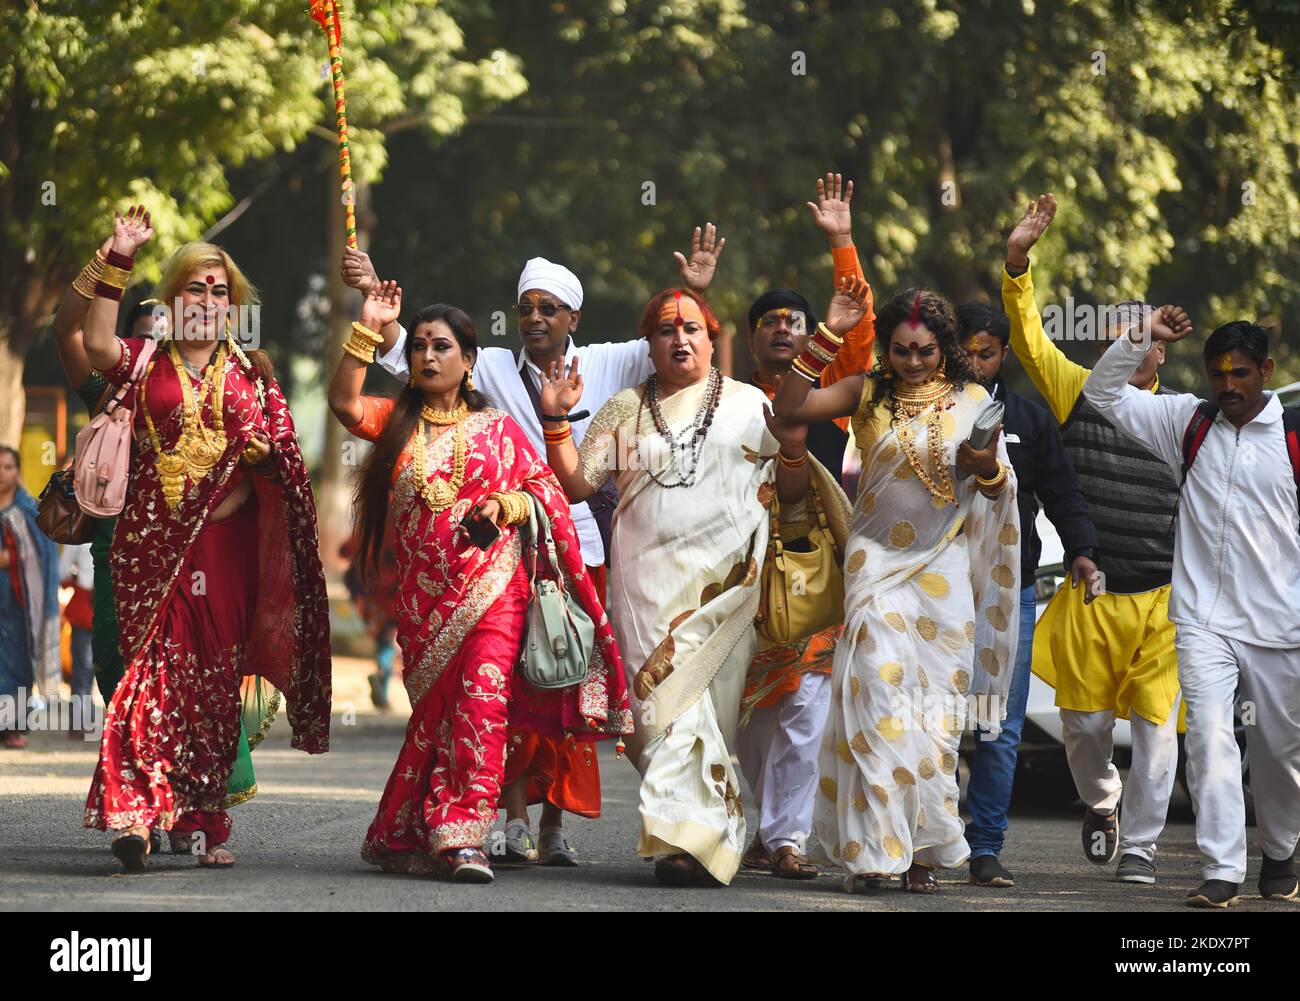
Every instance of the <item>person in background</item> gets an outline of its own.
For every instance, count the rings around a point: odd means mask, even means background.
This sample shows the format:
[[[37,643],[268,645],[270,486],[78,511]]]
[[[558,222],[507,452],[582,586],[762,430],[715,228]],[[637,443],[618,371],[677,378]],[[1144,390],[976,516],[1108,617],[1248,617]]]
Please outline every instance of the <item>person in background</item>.
[[[1056,216],[1056,200],[1049,194],[1034,199],[1008,239],[1001,298],[1011,324],[1010,345],[1060,426],[1066,453],[1080,481],[1100,543],[1096,562],[1104,576],[1096,588],[1059,588],[1035,629],[1033,672],[1055,688],[1069,766],[1085,810],[1081,833],[1083,853],[1093,864],[1108,865],[1119,855],[1115,878],[1122,883],[1154,884],[1157,841],[1164,826],[1176,776],[1179,685],[1173,626],[1168,617],[1174,543],[1168,526],[1179,496],[1177,478],[1160,457],[1134,441],[1097,410],[1082,394],[1090,369],[1069,359],[1047,335],[1036,304],[1028,253]],[[1155,343],[1129,377],[1132,386],[1154,395],[1170,393],[1160,385],[1158,370],[1164,359],[1164,343]],[[1132,762],[1125,780],[1112,760],[1115,718],[1129,719],[1132,738]],[[1112,307],[1098,347],[1103,350],[1116,325],[1151,314],[1151,305],[1130,301]],[[1105,592],[1085,601],[1098,586]]]
[[[95,708],[93,702],[94,670],[92,648],[94,567],[89,543],[80,545],[66,545],[61,548],[59,576],[63,587],[72,589],[73,594],[64,609],[64,617],[71,630],[71,651],[72,667],[70,685],[72,691],[73,725],[69,730],[70,739],[80,739],[95,732]]]
[[[1005,720],[996,739],[976,739],[967,794],[969,817],[965,835],[971,850],[970,881],[977,886],[1013,887],[1014,877],[1000,862],[1011,801],[1017,754],[1026,714],[1036,605],[1034,583],[1042,546],[1035,525],[1039,501],[1060,536],[1072,587],[1090,583],[1098,571],[1095,562],[1097,538],[1078,479],[1066,455],[1057,425],[1045,408],[1009,389],[1001,372],[1009,351],[1010,324],[1006,315],[981,302],[962,304],[957,311],[961,340],[969,363],[981,385],[1006,406],[1003,425],[1007,450],[1019,487],[1017,499],[1021,529],[1020,562],[1019,641]],[[1086,593],[1083,601],[1091,601],[1094,595]]]
[[[1203,884],[1186,898],[1191,907],[1225,908],[1236,901],[1246,875],[1247,847],[1240,754],[1235,733],[1234,703],[1240,697],[1262,860],[1258,889],[1264,899],[1295,900],[1300,892],[1293,858],[1300,833],[1300,412],[1284,410],[1277,395],[1264,389],[1274,370],[1266,330],[1244,319],[1223,324],[1204,342],[1203,353],[1213,404],[1189,394],[1153,396],[1129,382],[1153,341],[1164,344],[1184,339],[1192,330],[1185,310],[1167,305],[1140,324],[1131,325],[1106,352],[1083,387],[1085,395],[1098,411],[1181,474],[1169,617],[1176,627],[1179,678],[1188,709],[1187,778],[1196,814],[1196,836],[1203,863]]]
[[[0,748],[22,749],[28,744],[22,733],[26,710],[26,697],[42,681],[45,663],[55,661],[58,655],[59,617],[57,548],[36,525],[37,503],[23,485],[21,477],[21,458],[17,448],[0,444]],[[14,718],[6,718],[11,710]]]

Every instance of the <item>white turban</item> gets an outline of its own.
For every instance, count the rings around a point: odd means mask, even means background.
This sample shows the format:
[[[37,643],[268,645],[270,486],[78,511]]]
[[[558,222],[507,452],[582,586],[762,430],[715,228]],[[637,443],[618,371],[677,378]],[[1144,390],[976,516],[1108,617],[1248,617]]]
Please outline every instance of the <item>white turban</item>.
[[[564,266],[553,263],[543,258],[538,257],[529,260],[522,271],[519,281],[517,294],[521,296],[528,290],[533,289],[549,292],[555,296],[564,304],[574,310],[580,309],[583,301],[583,292],[581,283],[575,274]]]

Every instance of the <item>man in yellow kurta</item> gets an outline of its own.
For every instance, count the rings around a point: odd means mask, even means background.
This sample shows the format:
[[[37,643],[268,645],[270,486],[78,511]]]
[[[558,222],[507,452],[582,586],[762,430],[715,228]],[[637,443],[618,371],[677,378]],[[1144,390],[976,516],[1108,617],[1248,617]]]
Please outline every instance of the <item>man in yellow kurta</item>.
[[[1087,807],[1083,827],[1083,848],[1089,860],[1102,866],[1121,856],[1116,878],[1121,882],[1154,883],[1156,841],[1163,828],[1176,771],[1178,682],[1173,627],[1167,616],[1174,538],[1170,528],[1180,487],[1168,464],[1119,430],[1088,404],[1081,392],[1090,370],[1068,359],[1045,329],[1034,299],[1028,252],[1053,219],[1057,204],[1050,193],[1034,201],[1009,238],[1003,280],[1003,302],[1011,323],[1011,346],[1061,426],[1063,442],[1083,488],[1098,535],[1100,579],[1080,587],[1062,586],[1035,629],[1033,672],[1055,687],[1064,729],[1067,758],[1081,799]],[[1132,301],[1112,308],[1107,317],[1085,327],[1104,349],[1111,335],[1152,312],[1150,306]],[[1126,787],[1111,760],[1115,717],[1131,720],[1132,762]],[[1156,370],[1164,359],[1163,343],[1157,342],[1135,373],[1132,384],[1155,393],[1162,392]],[[1087,602],[1089,587],[1097,597]],[[1073,330],[1074,316],[1064,320]]]

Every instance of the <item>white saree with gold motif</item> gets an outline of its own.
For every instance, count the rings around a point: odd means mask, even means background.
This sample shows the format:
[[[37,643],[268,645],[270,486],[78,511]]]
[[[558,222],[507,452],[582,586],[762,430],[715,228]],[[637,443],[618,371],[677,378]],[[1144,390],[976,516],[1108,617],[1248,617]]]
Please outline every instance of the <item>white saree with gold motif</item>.
[[[980,494],[974,477],[959,480],[954,457],[989,395],[974,383],[952,391],[950,408],[942,411],[943,450],[957,504],[936,499],[917,475],[892,424],[887,405],[869,406],[874,384],[868,379],[853,424],[863,466],[845,563],[846,629],[833,661],[831,715],[823,740],[814,830],[824,850],[848,875],[904,873],[912,864],[952,868],[970,855],[958,809],[958,749],[962,733],[971,723],[998,732],[1014,667],[1019,603],[1019,529],[1014,475],[1001,437],[997,449],[1010,481],[994,500]],[[940,476],[930,465],[926,411],[907,423],[915,442],[914,455],[933,482]]]
[[[621,496],[613,519],[608,611],[628,675],[636,732],[628,741],[629,757],[641,772],[639,856],[651,858],[687,852],[724,884],[738,869],[746,833],[738,780],[731,757],[747,667],[755,649],[754,616],[758,606],[760,566],[766,550],[778,444],[764,424],[766,398],[755,388],[724,378],[720,399],[688,486],[670,487],[690,465],[657,434],[643,386],[614,395],[595,416],[580,449],[584,477],[595,487],[613,474]],[[691,426],[705,399],[707,381],[677,392],[660,403],[664,421],[676,440],[690,440]]]

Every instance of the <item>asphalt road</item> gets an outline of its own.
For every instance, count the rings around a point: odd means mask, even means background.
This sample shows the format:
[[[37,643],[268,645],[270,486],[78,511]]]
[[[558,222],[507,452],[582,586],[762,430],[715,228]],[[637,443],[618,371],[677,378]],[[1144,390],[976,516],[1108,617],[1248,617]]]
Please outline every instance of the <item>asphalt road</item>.
[[[332,752],[312,757],[289,749],[287,727],[281,719],[254,756],[260,792],[254,801],[233,810],[235,867],[226,871],[201,870],[190,856],[154,856],[145,875],[126,875],[108,851],[106,834],[81,828],[82,811],[97,745],[70,741],[63,733],[34,733],[27,751],[0,751],[0,910],[436,910],[440,909],[793,910],[1184,910],[1182,898],[1200,879],[1187,804],[1175,804],[1158,859],[1160,881],[1152,887],[1119,884],[1082,858],[1079,842],[1080,806],[1049,812],[1015,811],[1002,861],[1018,876],[1015,889],[997,890],[969,887],[965,869],[940,873],[942,892],[932,897],[903,894],[895,885],[852,895],[843,892],[841,878],[828,874],[803,884],[743,871],[728,889],[670,889],[656,884],[649,863],[635,858],[637,774],[603,748],[604,816],[596,821],[568,817],[570,835],[583,861],[577,869],[501,869],[491,887],[455,886],[428,878],[384,874],[360,860],[359,848],[402,739],[403,717],[358,714],[349,726],[336,717]],[[1253,896],[1242,899],[1243,910],[1286,910],[1296,905],[1263,901]],[[1246,888],[1252,892],[1257,873],[1253,867]]]

